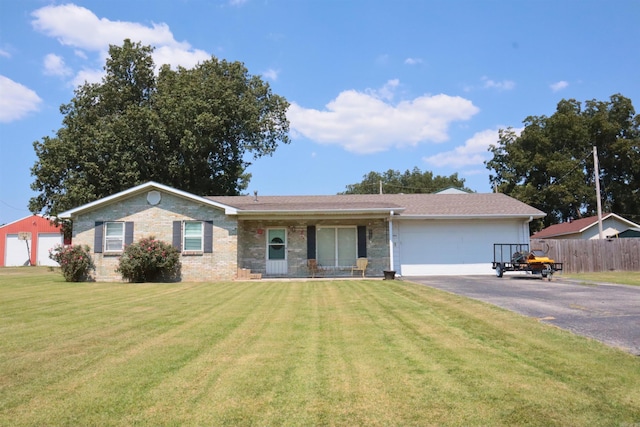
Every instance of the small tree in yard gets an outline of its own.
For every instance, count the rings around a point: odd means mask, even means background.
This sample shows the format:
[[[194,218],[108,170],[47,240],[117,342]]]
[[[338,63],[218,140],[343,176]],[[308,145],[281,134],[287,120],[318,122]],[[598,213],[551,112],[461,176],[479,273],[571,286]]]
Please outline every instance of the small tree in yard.
[[[141,240],[126,247],[123,254],[120,259],[118,268],[115,271],[122,274],[123,279],[133,282],[139,283],[144,282],[175,281],[179,280],[181,271],[180,252],[172,246],[164,242],[157,240],[153,237],[149,237]]]
[[[90,254],[90,248],[86,245],[57,245],[50,253],[49,257],[60,265],[61,271],[66,281],[71,282],[87,281],[90,277],[90,271],[95,270],[95,266],[92,258]]]

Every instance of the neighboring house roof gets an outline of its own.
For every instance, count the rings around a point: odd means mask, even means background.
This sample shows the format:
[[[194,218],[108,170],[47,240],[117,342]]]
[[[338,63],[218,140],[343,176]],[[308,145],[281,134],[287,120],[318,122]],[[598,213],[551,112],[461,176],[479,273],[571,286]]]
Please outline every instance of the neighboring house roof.
[[[530,238],[537,239],[546,238],[576,234],[580,234],[592,227],[598,227],[598,216],[592,216],[557,224],[555,224],[548,227],[533,234]],[[638,227],[638,225],[613,213],[609,213],[602,216],[603,221],[609,218],[614,218],[629,225],[629,227]]]
[[[455,218],[543,218],[545,213],[515,199],[501,193],[437,194],[383,194],[349,195],[287,196],[212,196],[202,197],[154,182],[149,182],[61,213],[57,217],[65,219],[87,212],[141,193],[156,190],[161,190],[186,199],[224,210],[227,215],[253,216],[304,215],[341,215],[350,214],[373,215],[400,215],[404,218],[430,218],[434,219]]]
[[[630,228],[621,232],[616,235],[615,235],[611,237],[618,238],[640,238],[640,227],[633,227],[635,228]]]
[[[435,192],[435,194],[467,194],[471,192],[467,191],[458,188],[452,187],[450,187],[445,189]]]
[[[0,225],[0,229],[5,227],[9,227],[20,222],[31,219],[34,217],[38,217],[40,218],[49,220],[51,218],[42,215],[40,214],[33,214],[29,216],[27,216],[22,218],[3,225]],[[52,228],[59,228],[59,226],[52,226]]]
[[[515,199],[500,193],[466,193],[464,194],[373,194],[305,196],[209,196],[208,199],[236,208],[238,214],[281,213],[301,214],[306,213],[347,213],[356,211],[373,213],[392,212],[405,218],[447,218],[482,217],[511,218],[515,217],[530,218],[543,218],[545,213]]]

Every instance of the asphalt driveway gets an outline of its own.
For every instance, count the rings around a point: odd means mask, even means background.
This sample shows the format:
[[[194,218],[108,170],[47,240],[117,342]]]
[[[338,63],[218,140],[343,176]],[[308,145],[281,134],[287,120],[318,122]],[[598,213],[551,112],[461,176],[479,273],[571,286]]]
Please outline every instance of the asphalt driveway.
[[[444,276],[412,277],[407,280],[490,303],[539,320],[624,350],[636,355],[640,355],[640,287],[600,283],[587,285],[576,281],[566,280],[556,274],[551,282],[534,276],[514,275],[507,274],[502,278],[491,276]]]

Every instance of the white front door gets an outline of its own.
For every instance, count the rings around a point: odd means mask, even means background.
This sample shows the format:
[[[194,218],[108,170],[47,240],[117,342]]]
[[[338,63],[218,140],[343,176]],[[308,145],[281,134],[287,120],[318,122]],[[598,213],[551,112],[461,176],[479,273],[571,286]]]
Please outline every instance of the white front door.
[[[266,251],[267,255],[266,264],[266,275],[287,275],[288,271],[287,260],[287,251],[286,228],[274,228],[267,230],[267,246]]]

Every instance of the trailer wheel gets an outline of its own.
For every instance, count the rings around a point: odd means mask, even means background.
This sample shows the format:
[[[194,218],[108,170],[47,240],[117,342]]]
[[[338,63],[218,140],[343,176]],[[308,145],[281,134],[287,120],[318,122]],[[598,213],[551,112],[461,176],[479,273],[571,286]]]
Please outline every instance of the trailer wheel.
[[[498,264],[495,269],[496,276],[499,278],[502,278],[503,276],[503,269],[501,264]]]
[[[548,281],[551,281],[553,272],[552,268],[550,264],[545,264],[544,266],[544,270],[542,270],[542,277],[544,278],[546,277]]]

